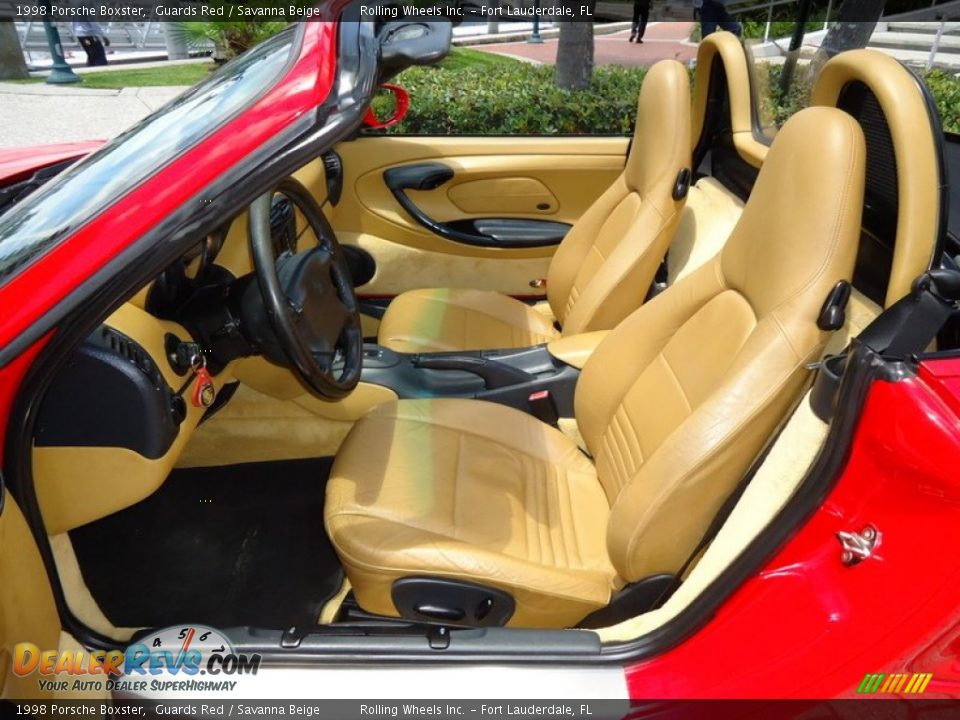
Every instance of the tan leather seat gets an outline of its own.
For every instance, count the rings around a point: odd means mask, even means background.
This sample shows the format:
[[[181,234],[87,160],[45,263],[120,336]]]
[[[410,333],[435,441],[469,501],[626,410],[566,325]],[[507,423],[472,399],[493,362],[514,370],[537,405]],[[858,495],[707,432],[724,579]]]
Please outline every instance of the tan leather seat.
[[[640,94],[634,141],[623,173],[580,218],[557,249],[548,271],[547,288],[549,306],[564,334],[611,328],[642,303],[674,234],[683,202],[672,197],[679,171],[690,166],[690,92],[687,72],[679,62],[667,60],[657,63],[646,76]],[[551,340],[559,334],[550,318],[517,300],[495,292],[465,289],[422,289],[401,294],[390,305],[379,326],[378,343],[400,352],[469,350],[529,346]]]
[[[818,357],[828,337],[816,324],[824,300],[837,282],[851,277],[860,227],[865,155],[861,128],[849,115],[830,107],[802,110],[785,125],[769,153],[751,197],[727,245],[717,257],[633,313],[607,336],[585,365],[576,394],[576,418],[592,458],[586,458],[566,435],[516,410],[475,400],[402,401],[383,406],[357,423],[338,454],[327,489],[325,523],[361,606],[374,613],[398,615],[390,594],[397,579],[423,575],[471,582],[509,592],[517,603],[511,626],[568,627],[605,604],[622,584],[681,569],[718,510],[799,395],[808,373],[805,364]]]

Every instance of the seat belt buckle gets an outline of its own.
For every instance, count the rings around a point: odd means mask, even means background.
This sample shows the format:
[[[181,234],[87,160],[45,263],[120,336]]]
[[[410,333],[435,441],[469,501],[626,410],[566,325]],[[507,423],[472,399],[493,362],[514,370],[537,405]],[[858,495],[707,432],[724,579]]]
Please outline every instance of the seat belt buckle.
[[[544,423],[554,426],[558,425],[559,416],[554,399],[552,397],[549,390],[542,390],[531,393],[528,397],[528,404],[532,415]]]

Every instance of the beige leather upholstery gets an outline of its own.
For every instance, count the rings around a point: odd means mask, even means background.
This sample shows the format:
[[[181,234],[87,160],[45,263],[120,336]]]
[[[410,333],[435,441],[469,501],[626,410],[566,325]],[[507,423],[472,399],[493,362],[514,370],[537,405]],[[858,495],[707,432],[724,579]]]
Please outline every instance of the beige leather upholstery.
[[[573,226],[552,259],[547,277],[548,300],[564,334],[612,328],[642,302],[675,231],[683,201],[671,197],[680,169],[690,166],[690,126],[689,81],[685,68],[676,61],[666,60],[656,64],[646,76],[639,99],[635,139],[622,174]],[[493,293],[440,289],[431,289],[402,294],[390,305],[380,325],[378,337],[380,344],[399,351],[460,350],[523,346],[552,339],[558,332],[542,323],[522,302]]]
[[[506,347],[525,347],[548,342],[560,334],[547,317],[523,302],[493,291],[449,288],[416,290],[404,293],[393,300],[381,322],[378,334],[380,344],[400,352],[445,351]]]
[[[554,357],[571,366],[582,369],[596,349],[608,335],[610,331],[601,330],[592,332],[566,336],[552,341],[547,345],[548,352]]]
[[[357,423],[337,457],[327,489],[326,524],[362,608],[395,616],[390,591],[393,581],[412,574],[464,578],[507,590],[516,598],[517,610],[510,625],[563,627],[605,604],[616,587],[660,572],[678,572],[718,510],[798,396],[808,373],[805,364],[818,357],[829,336],[815,325],[823,300],[836,283],[851,276],[860,225],[865,155],[862,131],[852,117],[832,108],[811,108],[796,114],[779,134],[730,241],[716,258],[633,313],[602,342],[585,365],[576,396],[576,419],[593,460],[580,455],[573,440],[516,410],[471,400],[402,401],[380,408]]]
[[[393,581],[405,575],[426,573],[496,585],[508,590],[517,600],[516,626],[543,627],[568,626],[608,600],[615,573],[607,558],[605,539],[608,504],[592,464],[564,434],[528,415],[504,406],[480,401],[447,399],[402,401],[378,407],[358,423],[341,448],[327,489],[327,530],[345,566],[360,605],[369,611],[396,616],[390,593]]]
[[[722,249],[743,212],[744,202],[715,178],[707,176],[702,178],[690,189],[677,231],[669,250],[667,286],[672,285],[710,260]]]
[[[918,78],[893,58],[876,50],[860,49],[840,53],[825,64],[813,88],[812,105],[836,106],[845,88],[854,83],[866,84],[878,102],[889,129],[895,158],[895,178],[870,154],[877,151],[868,144],[868,177],[872,172],[877,183],[896,182],[898,207],[892,267],[883,305],[888,307],[909,292],[913,280],[929,268],[938,244],[942,209],[940,205],[940,173],[936,133]]]

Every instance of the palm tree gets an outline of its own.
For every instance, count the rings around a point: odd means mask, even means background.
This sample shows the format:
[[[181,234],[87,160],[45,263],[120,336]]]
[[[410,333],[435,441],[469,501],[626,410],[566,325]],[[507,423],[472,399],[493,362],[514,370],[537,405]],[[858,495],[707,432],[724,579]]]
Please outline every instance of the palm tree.
[[[187,59],[189,56],[189,45],[186,34],[180,27],[183,23],[173,22],[164,22],[163,29],[168,58],[170,60],[176,60]]]
[[[213,58],[219,61],[228,60],[263,41],[285,28],[288,23],[281,21],[255,22],[214,22],[182,22],[168,23],[167,33],[169,49],[169,38],[173,37],[189,46],[200,47],[212,42],[214,47]]]
[[[558,87],[570,90],[579,90],[587,88],[591,84],[594,64],[594,47],[593,24],[587,21],[565,21],[560,23],[560,30],[555,69],[555,82]],[[595,2],[589,3],[592,12]]]
[[[811,77],[815,77],[822,65],[833,56],[845,50],[866,47],[884,10],[885,0],[844,0],[836,24],[830,28],[811,64]]]
[[[0,20],[0,80],[17,79],[27,79],[29,75],[14,23],[9,19]]]

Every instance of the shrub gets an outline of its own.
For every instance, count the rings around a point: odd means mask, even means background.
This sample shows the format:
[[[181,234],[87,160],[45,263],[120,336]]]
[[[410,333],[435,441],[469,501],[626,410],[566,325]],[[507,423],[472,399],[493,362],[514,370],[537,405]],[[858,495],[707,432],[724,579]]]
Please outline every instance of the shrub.
[[[921,75],[933,94],[941,119],[944,130],[960,134],[960,79],[953,75],[942,70],[935,69],[930,71],[922,72]]]
[[[494,68],[477,66],[412,68],[402,73],[396,81],[411,93],[411,109],[403,122],[387,131],[392,133],[432,135],[501,135],[630,134],[634,128],[637,98],[645,72],[644,68],[596,67],[593,84],[587,91],[564,91],[553,85],[553,67],[516,63]],[[782,66],[768,65],[766,81],[770,90],[761,92],[764,116],[779,125],[808,102],[809,86],[801,66],[787,96],[780,98],[778,89]],[[940,69],[920,74],[934,95],[945,131],[960,132],[960,80]],[[389,115],[389,98],[377,98],[374,105],[380,116]]]
[[[643,68],[597,67],[590,90],[577,92],[562,90],[554,85],[552,67],[519,63],[495,69],[471,66],[455,70],[429,67],[412,68],[402,73],[397,82],[409,91],[412,107],[403,122],[393,128],[391,132],[411,134],[512,135],[599,134],[625,134],[633,131],[638,93],[645,73]],[[377,99],[375,109],[386,114],[388,99]]]

